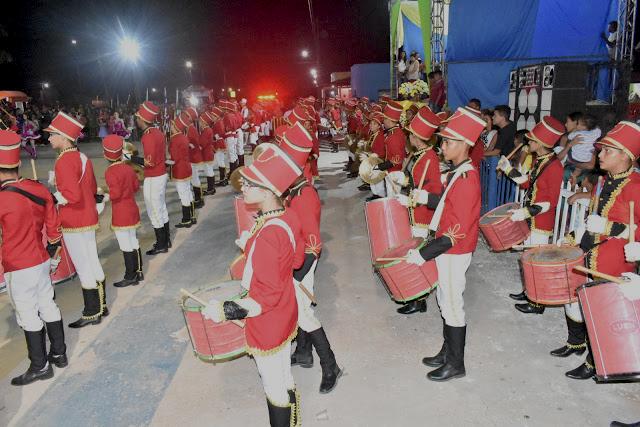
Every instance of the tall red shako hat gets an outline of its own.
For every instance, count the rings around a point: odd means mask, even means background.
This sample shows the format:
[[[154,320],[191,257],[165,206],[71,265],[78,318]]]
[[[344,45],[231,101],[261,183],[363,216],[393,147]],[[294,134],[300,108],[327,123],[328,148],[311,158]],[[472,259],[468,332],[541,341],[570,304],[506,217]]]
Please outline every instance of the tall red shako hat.
[[[190,116],[186,111],[182,111],[179,115],[174,121],[175,125],[180,132],[183,132],[191,125],[192,121]]]
[[[257,185],[270,190],[276,195],[280,197],[302,173],[301,167],[275,144],[265,143],[260,146],[266,146],[257,158],[250,165],[240,169],[239,172],[243,178]]]
[[[395,101],[389,100],[386,104],[384,108],[383,113],[384,117],[391,120],[396,122],[400,120],[401,115],[403,111],[402,105]]]
[[[51,122],[48,127],[43,130],[47,131],[47,132],[59,134],[65,137],[70,140],[75,142],[77,138],[81,135],[82,130],[84,126],[80,123],[68,115],[61,111],[56,116]]]
[[[140,106],[138,110],[135,115],[147,123],[154,123],[160,111],[159,107],[150,101],[144,101]]]
[[[446,127],[439,133],[443,138],[460,141],[463,141],[470,146],[474,146],[483,129],[485,128],[486,122],[465,108],[458,108],[454,114],[448,119]]]
[[[436,131],[442,121],[429,107],[423,106],[416,114],[409,125],[407,129],[421,139],[425,140],[429,140]]]
[[[103,138],[102,142],[104,155],[105,158],[110,161],[116,161],[121,160],[122,156],[122,152],[124,143],[124,139],[120,136],[115,134],[110,134]]]
[[[20,164],[20,157],[21,137],[15,132],[8,130],[0,130],[0,168],[10,169],[18,167]]]
[[[608,132],[600,141],[596,143],[596,146],[608,146],[624,151],[634,162],[640,155],[640,126],[628,121],[621,121]]]
[[[283,151],[293,159],[300,168],[304,168],[305,165],[313,146],[313,139],[309,133],[299,121],[285,131],[280,146]]]
[[[558,120],[550,116],[545,116],[542,120],[533,127],[525,136],[529,139],[533,140],[548,148],[554,147],[566,131],[565,126]]]

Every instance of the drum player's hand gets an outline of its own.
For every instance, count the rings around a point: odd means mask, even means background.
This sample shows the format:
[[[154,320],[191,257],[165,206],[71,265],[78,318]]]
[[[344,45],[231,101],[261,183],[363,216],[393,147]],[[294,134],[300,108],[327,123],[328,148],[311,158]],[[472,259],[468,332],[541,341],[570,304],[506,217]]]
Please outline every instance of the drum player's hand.
[[[216,323],[222,322],[226,320],[225,317],[222,302],[212,299],[201,311],[202,315],[207,319],[209,319]]]
[[[58,257],[50,259],[50,273],[52,274],[56,272],[60,263],[61,259],[61,258],[59,255]]]
[[[625,257],[627,262],[635,262],[640,260],[640,242],[634,242],[630,243],[627,243],[624,247]]]
[[[623,278],[624,276],[625,282],[620,285],[620,289],[623,293],[625,297],[631,301],[635,301],[640,299],[640,276],[634,273],[622,273]]]
[[[413,199],[416,203],[424,205],[426,205],[428,202],[429,193],[425,190],[421,189],[415,189],[413,192]]]
[[[359,159],[362,163],[363,162],[369,157],[368,153],[360,153],[359,155]]]
[[[175,161],[170,159],[166,159],[168,160],[165,160],[165,164],[171,166],[175,164]]]
[[[395,171],[388,174],[388,178],[393,182],[401,186],[405,183],[405,179],[406,179],[404,172],[400,171]]]
[[[411,201],[409,197],[403,194],[398,193],[395,197],[401,205],[405,207],[409,207],[411,203]]]
[[[523,208],[519,208],[521,209],[516,209],[508,211],[511,213],[510,220],[514,222],[524,221],[528,216],[526,210]]]
[[[245,230],[241,234],[238,239],[235,240],[235,244],[244,252],[248,239],[251,237],[251,233]]]
[[[365,145],[365,141],[361,140],[357,143],[357,147],[359,148],[363,148]]]
[[[98,215],[101,215],[105,208],[105,205],[104,200],[103,202],[97,203],[96,204],[96,208]]]
[[[604,233],[606,228],[607,223],[607,219],[601,216],[597,215],[589,215],[586,222],[586,230],[591,233],[600,234]]]
[[[103,204],[106,203],[110,201],[110,197],[109,193],[104,193],[103,196],[102,202]]]
[[[426,262],[425,260],[421,255],[419,251],[415,249],[412,249],[407,252],[405,262],[410,264],[414,264],[420,266],[421,266]]]
[[[502,155],[499,160],[497,165],[497,169],[502,171],[506,173],[508,173],[509,169],[511,169],[511,165],[509,160],[503,155]]]

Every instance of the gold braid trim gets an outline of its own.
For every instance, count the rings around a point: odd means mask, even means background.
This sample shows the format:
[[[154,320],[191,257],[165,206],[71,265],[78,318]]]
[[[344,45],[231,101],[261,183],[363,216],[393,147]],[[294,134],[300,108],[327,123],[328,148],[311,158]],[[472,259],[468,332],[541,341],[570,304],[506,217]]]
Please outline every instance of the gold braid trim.
[[[296,403],[295,404],[295,425],[294,423],[292,427],[299,427],[302,425],[301,420],[300,399],[300,395],[297,389],[294,389],[295,399]],[[293,416],[294,409],[293,407],[292,410],[292,414]]]
[[[578,344],[574,344],[566,343],[566,347],[570,349],[579,349],[586,348],[586,342],[584,343]]]
[[[78,151],[78,148],[74,146],[73,147],[69,147],[62,150],[61,151],[58,156],[57,159],[59,159],[66,153],[74,151]]]
[[[273,348],[268,350],[264,350],[257,348],[251,347],[247,345],[246,350],[248,354],[253,355],[264,356],[268,356],[276,353],[289,343],[296,337],[297,333],[297,325],[293,331],[282,343],[277,346]]]
[[[250,232],[252,237],[256,232],[260,230],[264,224],[268,219],[278,217],[285,213],[285,209],[283,208],[279,209],[263,213],[262,213],[257,217],[255,222]]]
[[[135,229],[141,226],[141,223],[139,222],[135,224],[130,226],[113,226],[112,224],[111,229],[114,231],[120,230]]]
[[[587,368],[592,369],[594,369],[594,366],[587,361],[585,361],[584,364]]]
[[[455,246],[458,240],[463,239],[466,237],[466,233],[458,233],[460,229],[460,224],[455,224],[454,226],[449,228],[446,233],[442,235],[447,237],[451,240],[452,246]]]
[[[88,231],[92,230],[96,230],[99,228],[99,224],[97,222],[96,224],[82,227],[72,228],[68,228],[62,227],[61,229],[63,233],[75,233]]]

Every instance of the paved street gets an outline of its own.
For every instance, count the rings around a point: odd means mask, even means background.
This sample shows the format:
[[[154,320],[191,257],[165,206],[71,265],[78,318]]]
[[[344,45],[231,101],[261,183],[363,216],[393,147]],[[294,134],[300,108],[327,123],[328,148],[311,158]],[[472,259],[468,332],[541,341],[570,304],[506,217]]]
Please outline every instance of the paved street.
[[[336,389],[328,395],[319,395],[320,369],[317,357],[313,369],[292,369],[301,396],[303,426],[608,426],[611,420],[636,421],[640,419],[640,384],[603,384],[565,379],[564,372],[581,364],[583,357],[553,358],[547,352],[563,344],[567,336],[562,309],[550,309],[540,316],[518,314],[506,294],[521,289],[516,254],[492,254],[481,242],[470,268],[465,299],[469,326],[466,353],[467,377],[444,384],[426,380],[427,368],[420,363],[422,356],[435,354],[440,348],[442,325],[435,298],[429,298],[429,312],[405,317],[394,312],[397,307],[372,275],[363,209],[364,193],[357,191],[358,180],[347,180],[342,168],[346,153],[330,154],[323,146],[318,187],[323,204],[322,235],[325,245],[316,276],[317,314],[324,325],[344,374]],[[228,279],[227,265],[237,256],[231,189],[206,198],[206,206],[199,211],[198,226],[175,233],[180,207],[171,184],[167,197],[174,241],[170,253],[145,259],[145,282],[139,286],[116,290],[111,284],[123,275],[122,257],[108,224],[111,215],[107,209],[100,219],[99,248],[108,279],[107,296],[112,313],[99,325],[76,330],[66,329],[71,364],[66,369],[55,369],[55,379],[20,388],[10,386],[9,378],[27,368],[23,335],[17,326],[6,293],[0,297],[0,425],[31,426],[260,426],[269,423],[264,396],[254,362],[247,357],[215,365],[203,363],[194,357],[178,303],[180,287],[194,289]],[[75,320],[81,310],[80,287],[77,279],[55,287],[65,322]],[[81,147],[93,159],[99,184],[104,185],[103,171],[106,165],[97,142]],[[145,212],[139,234],[143,250],[151,246],[153,233]],[[53,154],[46,148],[38,161],[38,173],[43,178],[52,165]]]

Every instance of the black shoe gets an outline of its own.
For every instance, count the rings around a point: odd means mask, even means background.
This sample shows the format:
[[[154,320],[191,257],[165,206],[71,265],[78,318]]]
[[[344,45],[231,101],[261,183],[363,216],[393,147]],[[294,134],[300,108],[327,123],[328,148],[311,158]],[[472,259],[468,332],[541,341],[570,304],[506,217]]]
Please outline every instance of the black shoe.
[[[365,184],[360,185],[358,188],[359,191],[369,191],[370,189],[370,185],[365,183]]]
[[[68,366],[68,359],[66,355],[67,354],[60,354],[58,355],[50,353],[48,356],[48,361],[52,364],[56,366],[58,368],[63,368],[67,366]]]
[[[530,313],[535,314],[540,314],[544,313],[545,307],[540,305],[541,306],[536,306],[529,303],[524,303],[522,304],[515,304],[515,308],[519,311],[523,313],[530,314]]]
[[[283,407],[274,405],[267,398],[267,403],[269,416],[270,426],[273,427],[288,427],[296,424],[292,424],[292,419],[293,415],[292,411],[292,407],[290,403]]]
[[[447,347],[445,364],[427,374],[427,379],[434,381],[442,382],[466,376],[466,370],[464,364],[464,351],[466,336],[466,327],[453,327],[445,324],[444,328],[446,345]]]
[[[123,280],[120,281],[113,284],[114,287],[120,288],[138,284],[137,275],[137,265],[138,261],[137,258],[138,256],[137,251],[124,252],[123,250],[123,254],[125,265],[125,272]]]
[[[206,177],[207,181],[207,188],[204,192],[204,196],[214,195],[216,194],[215,181],[215,177]]]
[[[583,380],[592,378],[595,374],[595,370],[593,366],[586,364],[588,363],[584,363],[576,368],[565,373],[565,377],[566,376],[573,379]]]
[[[175,225],[176,228],[190,228],[192,225],[192,219],[191,206],[182,206],[182,218],[181,222]]]
[[[219,171],[220,177],[219,181],[214,185],[218,187],[226,186],[228,182],[226,179],[226,172],[225,168],[220,168],[219,166]]]
[[[38,380],[48,379],[53,377],[53,370],[51,366],[47,361],[46,350],[46,336],[44,327],[38,331],[24,331],[30,365],[27,371],[21,375],[12,379],[10,384],[17,386],[27,385]]]
[[[639,422],[631,423],[625,423],[617,421],[613,421],[610,423],[610,427],[640,427],[640,420]]]
[[[300,366],[304,368],[309,368],[313,367],[313,362],[312,345],[311,340],[308,333],[299,328],[298,327],[298,331],[296,341],[297,342],[296,349],[291,356],[291,366]]]
[[[368,202],[378,199],[379,199],[382,197],[375,195],[373,195],[369,197],[364,200]]]
[[[77,321],[73,322],[68,325],[71,328],[81,328],[89,325],[93,325],[101,323],[102,315],[102,311],[103,313],[100,297],[99,289],[86,289],[82,289],[84,304],[85,307],[81,316]]]
[[[137,255],[137,266],[136,271],[137,275],[137,279],[139,282],[144,281],[143,266],[142,256],[140,248],[136,249]]]
[[[200,209],[204,207],[204,202],[203,200],[199,200],[194,202],[194,206],[196,209]]]
[[[165,231],[164,227],[162,228],[153,228],[156,236],[156,241],[153,246],[150,250],[146,252],[146,255],[154,255],[162,253],[168,253],[168,247],[165,235]]]
[[[201,209],[204,205],[204,200],[202,196],[202,191],[201,187],[198,187],[192,186],[192,188],[194,195],[194,207],[197,209]]]
[[[321,326],[318,330],[308,333],[314,348],[315,347],[319,357],[322,370],[322,377],[319,390],[321,394],[326,394],[333,390],[337,384],[338,379],[342,376],[342,371],[338,366],[333,352],[327,337],[323,328]]]
[[[323,372],[322,378],[319,390],[320,394],[326,394],[331,392],[336,386],[339,378],[343,375],[343,371],[336,364],[332,370],[328,372]]]
[[[561,347],[550,352],[551,355],[557,357],[565,358],[573,354],[580,355],[584,353],[586,349],[586,345],[581,347],[565,345],[566,346]]]
[[[422,363],[427,366],[434,367],[439,367],[443,366],[446,362],[446,357],[447,349],[446,340],[442,346],[439,352],[435,356],[431,357],[425,357],[422,359]]]
[[[414,300],[409,302],[397,309],[397,313],[406,315],[421,312],[423,313],[427,311],[427,306],[426,299],[422,298],[424,299]]]
[[[32,371],[30,367],[26,372],[19,376],[12,379],[11,384],[15,386],[22,386],[27,385],[39,380],[44,380],[52,378],[54,374],[51,364],[47,364],[45,367],[40,370],[33,370]]]
[[[516,294],[517,293],[510,293],[509,296],[512,299],[518,301],[526,301],[527,299],[526,295],[524,291],[521,292]]]

